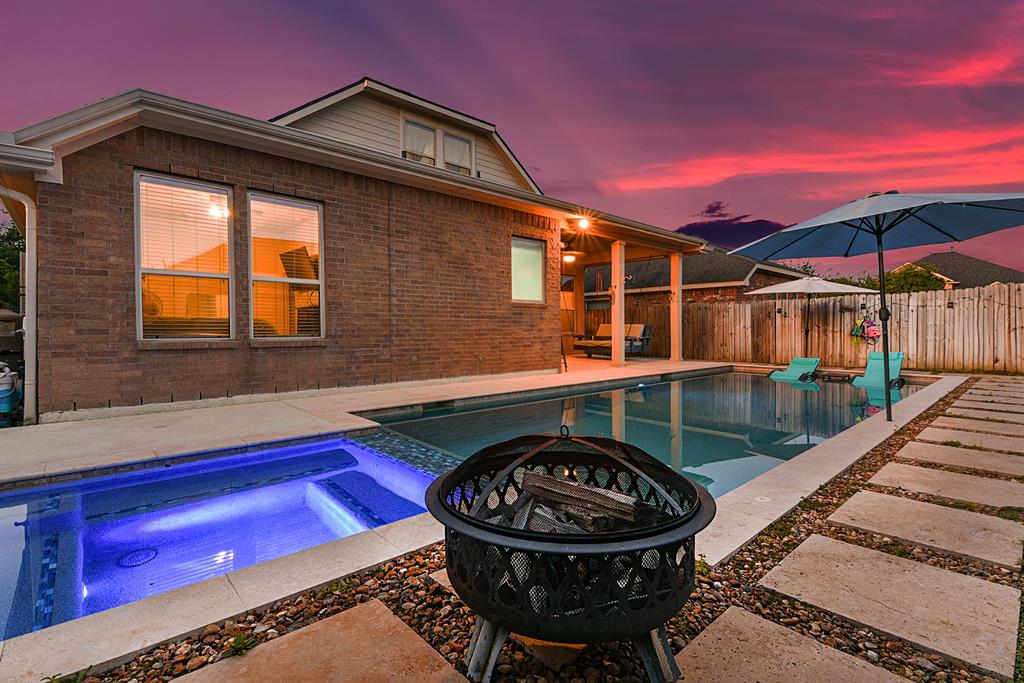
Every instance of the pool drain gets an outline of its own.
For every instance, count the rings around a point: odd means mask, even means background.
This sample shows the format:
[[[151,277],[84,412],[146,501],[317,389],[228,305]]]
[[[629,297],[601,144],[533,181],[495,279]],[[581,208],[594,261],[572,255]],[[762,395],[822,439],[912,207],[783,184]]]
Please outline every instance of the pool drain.
[[[118,565],[125,568],[134,568],[145,564],[151,561],[156,557],[158,553],[157,549],[150,547],[133,550],[122,556],[118,561]]]

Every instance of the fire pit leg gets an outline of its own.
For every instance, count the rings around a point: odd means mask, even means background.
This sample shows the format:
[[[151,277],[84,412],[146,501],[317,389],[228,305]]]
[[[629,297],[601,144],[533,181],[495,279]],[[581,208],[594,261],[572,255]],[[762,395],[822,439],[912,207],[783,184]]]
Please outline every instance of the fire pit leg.
[[[509,631],[505,628],[478,616],[476,622],[473,635],[466,653],[467,671],[468,678],[475,683],[486,683],[490,681],[493,670],[502,647],[509,636]]]
[[[665,628],[661,626],[642,637],[632,641],[652,683],[672,683],[680,677],[681,673],[672,654]]]

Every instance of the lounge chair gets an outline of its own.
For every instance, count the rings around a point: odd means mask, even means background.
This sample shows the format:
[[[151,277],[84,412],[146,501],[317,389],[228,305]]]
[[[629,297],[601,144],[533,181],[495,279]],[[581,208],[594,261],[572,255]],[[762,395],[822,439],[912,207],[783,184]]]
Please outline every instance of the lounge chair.
[[[883,388],[885,384],[883,362],[884,356],[882,352],[870,352],[864,374],[853,379],[851,383],[860,388]],[[906,383],[905,379],[900,376],[901,368],[904,357],[904,352],[889,352],[889,359],[890,389],[901,389]]]
[[[584,335],[577,338],[574,344],[574,349],[578,351],[584,351],[589,359],[593,354],[606,355],[611,355],[611,346],[612,324],[603,322],[598,328],[596,334],[588,336]],[[650,349],[651,337],[645,333],[646,325],[642,324],[627,324],[625,328],[625,354],[629,355],[646,352]]]
[[[793,383],[797,382],[808,383],[814,382],[817,378],[816,370],[820,362],[819,358],[808,358],[796,357],[790,360],[788,367],[784,370],[775,370],[769,374],[769,378],[778,382],[788,382]]]

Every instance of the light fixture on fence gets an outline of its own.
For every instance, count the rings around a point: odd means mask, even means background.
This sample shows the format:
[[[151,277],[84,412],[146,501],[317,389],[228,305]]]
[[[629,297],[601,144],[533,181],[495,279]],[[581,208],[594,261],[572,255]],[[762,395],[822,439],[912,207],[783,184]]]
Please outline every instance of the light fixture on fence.
[[[866,307],[866,303],[860,303],[860,310],[866,310],[867,306]]]
[[[947,308],[949,309],[953,309],[954,307],[954,302],[952,301],[948,301],[946,305]]]

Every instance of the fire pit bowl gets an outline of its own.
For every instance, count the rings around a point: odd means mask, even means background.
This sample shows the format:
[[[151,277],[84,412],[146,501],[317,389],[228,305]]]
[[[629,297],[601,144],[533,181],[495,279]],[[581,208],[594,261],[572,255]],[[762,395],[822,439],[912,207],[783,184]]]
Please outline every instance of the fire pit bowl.
[[[426,506],[446,528],[446,568],[455,593],[478,615],[476,630],[466,656],[469,676],[474,681],[488,680],[503,642],[511,632],[537,639],[565,643],[594,643],[632,639],[652,681],[674,680],[678,675],[663,625],[683,607],[694,587],[694,536],[712,521],[717,507],[707,491],[632,445],[606,438],[569,436],[564,426],[562,435],[528,435],[484,448],[432,484],[426,494]]]

